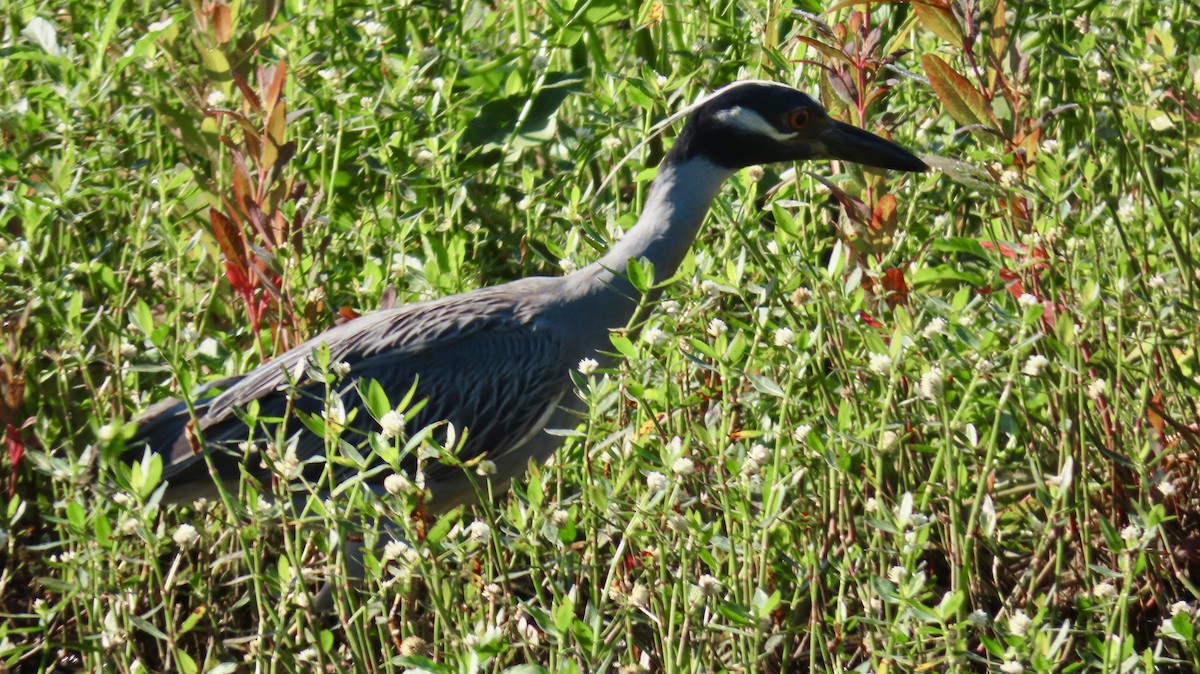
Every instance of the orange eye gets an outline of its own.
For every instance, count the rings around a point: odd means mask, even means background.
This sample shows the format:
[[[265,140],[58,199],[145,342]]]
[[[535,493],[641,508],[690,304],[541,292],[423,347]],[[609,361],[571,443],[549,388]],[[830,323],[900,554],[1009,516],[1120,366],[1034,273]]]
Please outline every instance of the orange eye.
[[[788,116],[788,122],[791,128],[795,130],[799,130],[807,124],[810,118],[810,112],[806,109],[797,109],[790,112]]]

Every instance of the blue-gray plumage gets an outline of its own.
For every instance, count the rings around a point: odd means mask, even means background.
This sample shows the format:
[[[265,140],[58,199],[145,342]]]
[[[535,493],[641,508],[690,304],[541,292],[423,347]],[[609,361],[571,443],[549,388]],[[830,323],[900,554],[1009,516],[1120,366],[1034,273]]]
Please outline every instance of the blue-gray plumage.
[[[140,457],[146,446],[164,456],[172,501],[217,493],[202,452],[208,452],[221,480],[238,481],[242,470],[263,475],[259,458],[242,456],[237,447],[248,439],[262,439],[258,430],[251,434],[234,412],[258,400],[261,418],[284,414],[288,376],[318,345],[328,345],[334,363],[345,362],[351,368],[339,383],[347,410],[361,405],[355,384],[361,379],[376,379],[393,401],[401,399],[416,382],[418,397],[428,399],[427,407],[407,422],[410,431],[444,420],[467,432],[463,458],[483,454],[496,465],[491,487],[498,494],[533,461],[546,461],[559,442],[543,428],[574,427],[579,398],[571,393],[571,371],[586,357],[607,365],[611,330],[627,327],[641,300],[624,273],[631,259],[651,262],[658,281],[672,276],[687,253],[720,186],[738,169],[756,164],[811,159],[838,159],[880,168],[923,172],[925,163],[900,146],[833,119],[810,97],[788,86],[764,81],[735,82],[691,106],[687,123],[660,166],[638,222],[598,261],[563,277],[537,277],[370,314],[331,329],[242,376],[219,382],[224,392],[196,403],[195,420],[178,400],[161,403],[142,415],[139,433],[129,445],[128,459]],[[426,466],[431,513],[476,500],[476,490],[461,468]],[[296,457],[302,460],[325,452],[324,441],[294,421],[287,429],[296,436]],[[324,403],[324,384],[301,383],[307,394],[294,398],[294,409],[319,413]],[[361,433],[381,430],[365,409],[358,410],[351,427]],[[198,447],[194,431],[199,430],[205,446]]]

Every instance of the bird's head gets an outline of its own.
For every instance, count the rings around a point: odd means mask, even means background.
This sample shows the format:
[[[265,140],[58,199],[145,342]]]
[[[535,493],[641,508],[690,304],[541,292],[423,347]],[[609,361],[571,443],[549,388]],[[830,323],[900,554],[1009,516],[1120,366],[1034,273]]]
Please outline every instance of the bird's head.
[[[836,159],[878,168],[919,172],[927,169],[926,164],[905,148],[866,131],[830,118],[824,109],[809,96],[789,86],[765,81],[745,81],[731,84],[716,91],[694,106],[671,154],[681,161],[701,157],[726,168],[737,169],[753,165],[799,160]]]

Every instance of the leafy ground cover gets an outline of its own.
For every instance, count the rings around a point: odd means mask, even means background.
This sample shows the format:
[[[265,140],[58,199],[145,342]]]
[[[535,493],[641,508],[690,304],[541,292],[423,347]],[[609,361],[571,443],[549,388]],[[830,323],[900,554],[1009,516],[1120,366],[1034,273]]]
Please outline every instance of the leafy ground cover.
[[[942,2],[836,3],[436,2],[102,3],[83,0],[55,7],[9,2],[0,11],[0,418],[4,439],[0,533],[0,664],[13,671],[368,672],[713,671],[1196,671],[1200,512],[1198,470],[1200,161],[1194,151],[1200,103],[1200,28],[1188,2]],[[490,507],[461,510],[428,524],[407,517],[410,492],[375,499],[350,484],[329,501],[283,499],[284,481],[179,508],[161,505],[160,466],[115,461],[138,409],[257,364],[323,328],[376,308],[587,264],[634,221],[654,168],[679,125],[657,134],[659,122],[713,87],[748,76],[792,83],[816,94],[838,116],[912,146],[937,169],[923,176],[884,176],[824,165],[741,172],[722,193],[692,254],[641,332],[612,338],[626,360],[617,370],[579,373],[590,410],[555,459]],[[345,541],[394,518],[407,534],[370,557],[366,587],[338,591],[333,615],[306,610]]]

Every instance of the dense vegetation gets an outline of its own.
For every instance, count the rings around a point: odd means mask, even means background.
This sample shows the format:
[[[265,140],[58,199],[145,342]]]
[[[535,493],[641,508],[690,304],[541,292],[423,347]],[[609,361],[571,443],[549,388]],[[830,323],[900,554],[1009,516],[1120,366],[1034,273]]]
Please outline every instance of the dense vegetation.
[[[696,671],[1198,671],[1200,370],[1200,152],[1200,56],[1200,28],[1191,3],[950,0],[877,3],[639,3],[620,0],[184,3],[75,1],[60,5],[6,2],[0,12],[0,426],[7,448],[0,460],[0,670],[37,671],[691,672]],[[591,410],[556,458],[491,507],[461,510],[428,524],[406,517],[411,494],[377,499],[351,484],[328,502],[268,499],[249,484],[224,502],[162,507],[157,464],[117,465],[130,420],[151,402],[248,369],[321,329],[369,310],[589,263],[635,218],[655,166],[680,125],[656,125],[714,87],[739,78],[777,79],[814,92],[839,118],[897,138],[938,169],[918,177],[819,164],[741,172],[721,194],[703,234],[646,326],[612,339],[625,364],[577,378]],[[408,533],[371,559],[367,587],[340,591],[333,616],[304,609],[346,540],[390,516]]]

